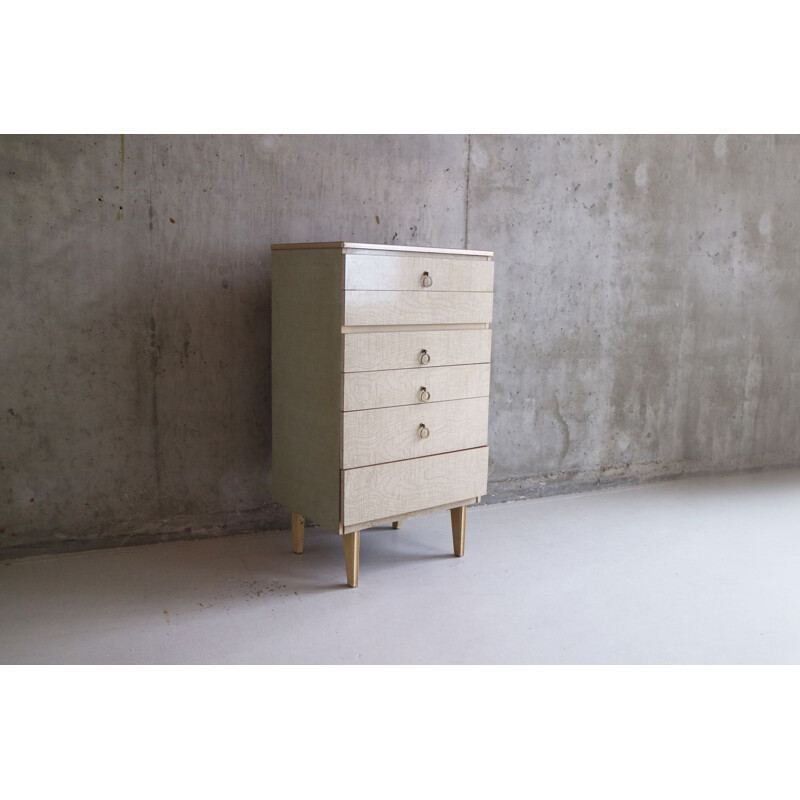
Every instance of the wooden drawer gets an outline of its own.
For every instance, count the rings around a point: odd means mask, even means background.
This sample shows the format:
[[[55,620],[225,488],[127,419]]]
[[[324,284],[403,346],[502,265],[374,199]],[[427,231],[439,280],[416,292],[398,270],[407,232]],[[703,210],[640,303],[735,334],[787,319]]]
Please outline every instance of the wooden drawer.
[[[449,365],[483,363],[490,362],[491,346],[491,330],[429,331],[380,332],[344,334],[343,372],[353,372],[415,368],[421,366],[420,357],[424,349],[430,358],[427,368]]]
[[[490,323],[492,317],[493,292],[467,292],[381,291],[344,291],[344,326],[378,325]]]
[[[401,461],[342,471],[342,503],[343,525],[346,527],[389,518],[422,509],[435,507],[479,497],[486,493],[488,470],[488,447],[473,449],[405,461]]]
[[[489,260],[452,257],[439,257],[404,255],[349,255],[345,256],[345,290],[407,290],[425,292],[454,291],[469,292],[493,292],[494,262]]]
[[[343,412],[343,427],[342,468],[346,469],[483,446],[488,443],[488,396],[444,402],[358,411]],[[421,425],[429,432],[427,438],[420,437]]]
[[[455,366],[429,367],[371,372],[346,373],[343,377],[343,411],[349,411],[408,405],[425,405],[425,403],[488,396],[490,385],[490,365],[486,363]],[[423,401],[424,393],[428,395],[428,400]]]

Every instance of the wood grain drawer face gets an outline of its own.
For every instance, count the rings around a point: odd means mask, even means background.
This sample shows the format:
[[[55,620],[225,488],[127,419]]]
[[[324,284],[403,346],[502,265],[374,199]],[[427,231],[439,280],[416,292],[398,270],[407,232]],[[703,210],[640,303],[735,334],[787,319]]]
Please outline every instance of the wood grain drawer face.
[[[446,504],[484,495],[487,488],[488,466],[488,446],[475,449],[342,471],[342,509],[344,526],[349,526]]]
[[[464,292],[493,292],[494,261],[464,258],[443,258],[416,256],[360,255],[345,256],[345,290],[401,290],[425,292],[455,291]]]
[[[462,364],[486,363],[490,361],[491,349],[491,330],[459,330],[455,331],[424,331],[353,333],[344,335],[344,372],[356,372],[378,370],[408,369],[422,366],[420,360],[423,349],[431,359],[426,368]]]
[[[488,444],[488,396],[446,402],[359,411],[343,412],[343,435],[342,468],[347,469],[483,446]],[[426,439],[420,436],[421,424],[430,432]]]
[[[378,325],[490,323],[492,317],[493,292],[448,292],[390,291],[345,291],[344,310],[344,326]]]
[[[346,373],[343,377],[343,411],[350,411],[408,405],[425,406],[427,402],[435,402],[488,396],[490,385],[490,367],[488,363],[438,367],[422,367],[415,369],[352,373]],[[426,395],[430,399],[422,401]]]

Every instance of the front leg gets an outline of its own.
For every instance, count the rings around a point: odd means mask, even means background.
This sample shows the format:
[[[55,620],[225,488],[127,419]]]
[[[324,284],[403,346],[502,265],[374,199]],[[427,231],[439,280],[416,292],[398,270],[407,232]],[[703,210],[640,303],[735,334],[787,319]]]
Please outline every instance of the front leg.
[[[343,535],[343,539],[345,555],[345,562],[347,578],[347,584],[351,587],[358,587],[359,559],[360,537],[359,530],[351,533]]]
[[[466,506],[462,506],[451,509],[451,521],[454,552],[455,556],[460,557],[464,555],[465,541]]]

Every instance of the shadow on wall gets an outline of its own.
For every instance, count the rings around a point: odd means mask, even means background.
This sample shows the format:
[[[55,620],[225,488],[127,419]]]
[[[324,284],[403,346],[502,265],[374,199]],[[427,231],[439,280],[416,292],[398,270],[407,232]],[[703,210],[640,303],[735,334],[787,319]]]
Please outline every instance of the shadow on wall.
[[[12,378],[2,390],[4,418],[0,468],[4,485],[0,510],[0,551],[54,543],[70,549],[102,537],[105,546],[127,543],[143,536],[154,541],[180,535],[206,535],[287,525],[289,513],[270,503],[270,287],[265,267],[242,275],[241,265],[179,263],[175,266],[184,274],[179,280],[155,278],[156,287],[146,284],[143,268],[136,280],[127,279],[124,290],[108,281],[93,284],[90,292],[70,288],[37,333],[16,319],[10,348],[2,353]],[[241,510],[219,514],[220,508]]]

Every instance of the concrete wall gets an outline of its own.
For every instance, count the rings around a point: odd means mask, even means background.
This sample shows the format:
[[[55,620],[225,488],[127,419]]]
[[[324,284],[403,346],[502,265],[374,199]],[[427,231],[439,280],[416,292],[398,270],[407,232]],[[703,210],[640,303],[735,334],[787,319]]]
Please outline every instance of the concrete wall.
[[[278,241],[337,240],[494,249],[497,261],[491,430],[493,497],[501,499],[700,471],[720,471],[799,462],[800,225],[800,139],[773,137],[490,136],[4,137],[0,139],[0,550],[8,554],[285,526],[288,513],[270,502],[270,244]]]

